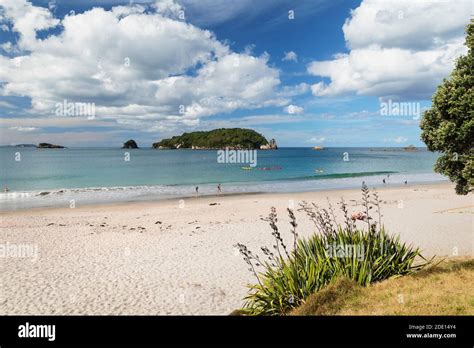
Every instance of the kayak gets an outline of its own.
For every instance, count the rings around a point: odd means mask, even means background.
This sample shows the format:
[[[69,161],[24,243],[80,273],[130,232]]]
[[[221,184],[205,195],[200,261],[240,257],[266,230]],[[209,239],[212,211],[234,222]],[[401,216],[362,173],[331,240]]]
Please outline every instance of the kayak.
[[[252,170],[252,166],[251,168],[250,166],[246,167],[245,166],[240,168],[243,170]]]

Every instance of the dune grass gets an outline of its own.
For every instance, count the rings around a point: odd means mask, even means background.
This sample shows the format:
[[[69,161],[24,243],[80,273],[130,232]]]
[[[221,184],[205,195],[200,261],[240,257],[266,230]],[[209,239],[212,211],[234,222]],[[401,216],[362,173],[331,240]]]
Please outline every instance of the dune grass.
[[[297,308],[291,311],[290,315],[474,315],[474,259],[457,258],[447,260],[418,272],[407,276],[391,278],[380,282],[374,283],[367,287],[360,286],[355,282],[346,278],[339,279],[318,292],[311,295]]]

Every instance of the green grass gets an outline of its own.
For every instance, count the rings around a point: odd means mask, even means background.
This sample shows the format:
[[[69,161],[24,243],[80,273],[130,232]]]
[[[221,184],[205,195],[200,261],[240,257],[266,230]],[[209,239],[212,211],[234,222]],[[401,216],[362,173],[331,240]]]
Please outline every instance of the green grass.
[[[430,267],[416,273],[402,277],[392,278],[364,287],[358,285],[355,281],[345,278],[340,278],[320,291],[309,296],[301,305],[290,312],[291,315],[424,315],[474,315],[474,291],[472,285],[474,281],[474,259],[452,259]]]

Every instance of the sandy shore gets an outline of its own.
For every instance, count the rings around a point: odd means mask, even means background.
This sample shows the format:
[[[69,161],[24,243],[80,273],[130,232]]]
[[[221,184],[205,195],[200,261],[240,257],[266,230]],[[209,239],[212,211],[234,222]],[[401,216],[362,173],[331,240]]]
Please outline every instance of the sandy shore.
[[[245,284],[255,281],[241,257],[233,246],[240,241],[256,252],[262,244],[271,246],[272,238],[267,223],[259,219],[267,215],[271,206],[275,206],[279,214],[280,231],[287,241],[292,241],[285,209],[291,204],[297,205],[304,200],[326,206],[326,196],[335,204],[343,195],[352,212],[361,209],[354,205],[360,198],[360,190],[346,190],[288,194],[269,194],[190,198],[180,201],[144,202],[121,204],[6,212],[0,214],[0,245],[10,253],[0,259],[0,314],[227,314],[240,306],[247,290]],[[391,233],[399,233],[404,241],[420,246],[427,255],[454,256],[458,255],[474,256],[474,196],[456,196],[452,184],[439,184],[384,188],[379,190],[384,224]],[[296,212],[301,237],[313,231],[312,225],[302,212]],[[24,257],[15,257],[12,247],[21,246],[31,253]]]

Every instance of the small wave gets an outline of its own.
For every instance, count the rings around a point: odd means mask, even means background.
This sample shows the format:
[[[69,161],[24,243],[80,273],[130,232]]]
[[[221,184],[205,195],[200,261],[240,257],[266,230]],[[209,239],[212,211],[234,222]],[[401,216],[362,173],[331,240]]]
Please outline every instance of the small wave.
[[[0,211],[22,209],[37,207],[68,206],[73,199],[78,204],[91,204],[134,201],[169,199],[189,197],[195,193],[195,184],[190,185],[156,185],[101,187],[76,188],[22,192],[14,192],[0,193]],[[223,185],[224,193],[235,194],[262,192],[307,192],[328,189],[360,188],[361,182],[360,177],[364,177],[366,184],[372,187],[384,186],[381,179],[394,172],[384,171],[371,172],[343,173],[310,176],[305,178],[284,179],[248,182],[243,183],[235,182]],[[405,181],[409,183],[426,183],[444,181],[448,180],[439,174],[431,173],[398,173],[386,179],[386,184],[404,185]],[[216,195],[216,185],[199,185],[199,195]]]
[[[183,188],[190,187],[194,185],[206,185],[217,184],[214,182],[211,181],[207,182],[202,182],[191,184],[152,185],[122,186],[100,187],[68,188],[64,188],[48,190],[34,191],[24,191],[26,192],[15,191],[4,193],[0,193],[0,199],[13,199],[22,198],[58,196],[77,193],[105,192],[136,191],[140,191],[141,193],[161,191],[168,192],[173,191],[173,188]],[[372,172],[336,173],[332,174],[317,174],[309,176],[302,176],[290,178],[275,178],[259,181],[240,181],[226,182],[226,184],[234,184],[238,185],[247,184],[265,184],[265,182],[275,182],[315,180],[351,178],[367,176],[371,176],[393,174],[398,173],[393,171],[374,171]]]
[[[1,193],[0,194],[0,198],[1,200],[20,199],[30,198],[32,195],[32,193],[28,192],[3,192]]]
[[[345,173],[325,174],[312,176],[313,179],[320,179],[325,178],[323,179],[338,178],[349,178],[354,177],[371,176],[380,175],[391,174],[395,174],[399,172],[391,171],[373,171],[371,172],[365,172]]]
[[[86,193],[101,192],[105,193],[110,192],[133,191],[139,191],[144,192],[159,189],[167,185],[158,185],[148,186],[144,185],[142,186],[125,186],[103,187],[96,187],[74,188],[65,188],[48,190],[32,191],[20,191],[0,192],[0,199],[6,200],[7,199],[17,199],[37,197],[40,198],[46,198],[54,196],[59,196],[82,193]]]
[[[381,175],[394,174],[399,173],[394,171],[374,171],[370,172],[339,173],[329,174],[317,174],[309,176],[305,176],[283,179],[274,179],[277,180],[284,181],[307,180],[313,180],[330,179],[353,178],[357,177],[374,176]]]

